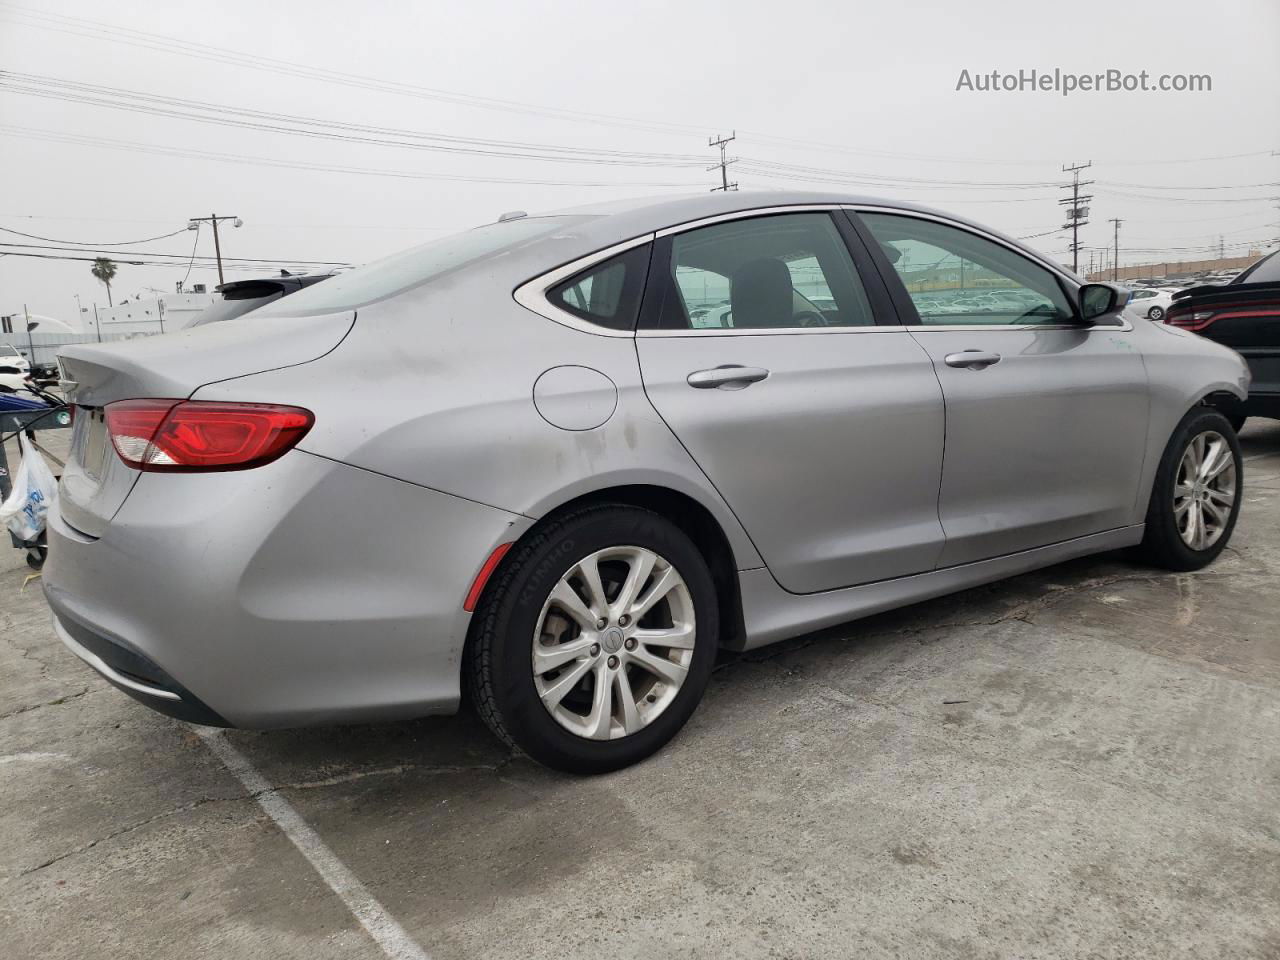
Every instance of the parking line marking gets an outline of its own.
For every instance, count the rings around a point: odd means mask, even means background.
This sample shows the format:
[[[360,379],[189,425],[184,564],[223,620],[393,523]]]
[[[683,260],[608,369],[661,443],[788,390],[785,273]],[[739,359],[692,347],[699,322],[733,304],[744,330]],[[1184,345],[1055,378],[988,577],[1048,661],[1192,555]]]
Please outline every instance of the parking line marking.
[[[393,960],[430,960],[429,956],[372,895],[364,885],[324,842],[317,833],[239,750],[234,747],[219,730],[202,728],[197,731],[213,753],[255,798],[260,806],[309,862],[333,892],[338,896],[387,956]]]

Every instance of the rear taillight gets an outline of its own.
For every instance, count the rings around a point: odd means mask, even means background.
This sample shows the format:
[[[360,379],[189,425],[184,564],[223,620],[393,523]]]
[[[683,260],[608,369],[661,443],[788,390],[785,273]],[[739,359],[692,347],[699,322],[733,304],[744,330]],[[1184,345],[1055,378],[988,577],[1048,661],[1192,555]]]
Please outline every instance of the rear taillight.
[[[138,399],[113,402],[104,407],[107,429],[116,452],[127,465],[141,471],[158,472],[224,471],[248,469],[272,462],[294,447],[314,424],[312,412],[299,407],[259,403],[188,401],[168,399]]]
[[[1167,324],[1196,332],[1202,331],[1218,321],[1226,319],[1280,318],[1280,306],[1267,301],[1262,302],[1227,303],[1215,305],[1211,310],[1176,309],[1172,308],[1167,312],[1165,320]]]
[[[1200,331],[1211,325],[1218,315],[1213,311],[1191,311],[1173,312],[1166,313],[1165,322],[1169,325],[1175,326],[1192,331]]]

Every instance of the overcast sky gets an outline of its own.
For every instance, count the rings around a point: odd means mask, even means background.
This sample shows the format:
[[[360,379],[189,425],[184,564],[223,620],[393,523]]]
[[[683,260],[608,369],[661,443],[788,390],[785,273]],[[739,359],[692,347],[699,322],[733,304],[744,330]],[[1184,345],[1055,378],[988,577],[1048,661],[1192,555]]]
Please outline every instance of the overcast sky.
[[[1021,236],[1049,232],[1063,223],[1056,199],[1064,162],[1093,160],[1092,219],[1081,241],[1097,248],[1111,243],[1110,217],[1123,217],[1121,262],[1198,257],[1186,249],[1224,241],[1229,254],[1280,235],[1280,185],[1280,2],[1258,0],[1037,3],[978,0],[889,4],[830,0],[590,3],[262,2],[171,0],[110,5],[69,0],[0,2],[0,69],[44,79],[15,81],[26,89],[51,90],[49,78],[284,115],[451,137],[464,149],[535,150],[474,144],[479,139],[583,150],[587,163],[490,156],[290,135],[0,91],[0,135],[3,151],[0,226],[57,242],[0,234],[8,242],[46,245],[6,250],[73,256],[55,245],[128,241],[183,229],[190,216],[239,215],[245,226],[223,232],[224,255],[269,260],[362,262],[518,208],[536,212],[608,198],[705,189],[714,183],[708,134],[738,130],[729,152],[744,159],[731,173],[743,188],[819,186],[928,202]],[[1212,92],[981,93],[955,90],[960,75],[1033,69],[1089,73],[1108,70],[1209,74]],[[77,293],[86,305],[107,300],[85,262],[35,259],[0,255],[0,314],[22,310],[73,320]],[[172,266],[121,266],[114,287],[117,300],[182,280],[196,234],[185,233],[132,248],[183,257]],[[766,177],[766,173],[871,182],[877,185],[814,183]],[[1062,234],[1030,241],[1066,260]],[[189,282],[217,283],[214,271],[196,265]],[[380,138],[440,146],[443,141],[378,133]],[[210,258],[213,239],[202,230],[199,254]],[[303,78],[276,60],[309,68]],[[236,266],[227,279],[258,275]],[[333,83],[333,70],[359,79]],[[1160,249],[1141,257],[1124,248]]]

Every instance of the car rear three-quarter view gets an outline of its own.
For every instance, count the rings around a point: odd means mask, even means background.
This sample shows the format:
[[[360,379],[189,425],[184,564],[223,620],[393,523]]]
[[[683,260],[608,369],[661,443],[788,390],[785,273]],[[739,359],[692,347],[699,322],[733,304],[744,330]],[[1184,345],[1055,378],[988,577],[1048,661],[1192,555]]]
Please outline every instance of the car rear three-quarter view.
[[[1227,544],[1240,507],[1241,457],[1234,430],[1215,405],[1245,400],[1249,374],[1237,353],[1172,326],[1124,317],[1126,290],[1080,280],[1027,247],[969,221],[906,204],[828,194],[726,194],[600,205],[546,216],[516,215],[326,279],[243,317],[137,343],[71,346],[61,356],[65,388],[77,408],[71,455],[50,520],[45,588],[63,642],[113,684],[157,710],[201,724],[270,727],[400,718],[455,711],[465,694],[496,734],[541,762],[578,773],[611,770],[642,759],[673,738],[699,703],[719,648],[741,650],[1093,552],[1132,546],[1160,565],[1189,570],[1211,562]]]

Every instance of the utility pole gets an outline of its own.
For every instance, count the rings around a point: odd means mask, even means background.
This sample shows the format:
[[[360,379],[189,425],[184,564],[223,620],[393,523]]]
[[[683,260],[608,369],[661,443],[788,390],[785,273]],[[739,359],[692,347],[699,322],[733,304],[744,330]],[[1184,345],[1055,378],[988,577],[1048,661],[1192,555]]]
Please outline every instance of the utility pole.
[[[1080,202],[1091,200],[1093,195],[1080,195],[1080,186],[1087,186],[1094,181],[1080,181],[1080,171],[1091,167],[1091,161],[1083,164],[1064,165],[1062,171],[1071,173],[1073,178],[1072,183],[1063,187],[1071,189],[1071,196],[1060,200],[1059,204],[1068,205],[1067,222],[1063,228],[1072,230],[1072,241],[1070,245],[1072,253],[1073,272],[1078,273],[1079,247],[1078,228],[1087,224],[1089,209],[1087,205],[1082,206]]]
[[[1114,223],[1114,247],[1112,277],[1113,282],[1118,279],[1118,264],[1119,260],[1118,251],[1118,237],[1120,225],[1124,221],[1119,218],[1111,218],[1110,222]]]
[[[97,337],[97,341],[102,342],[100,323],[98,316],[98,306],[95,301],[94,306],[95,326]]]
[[[737,190],[739,185],[735,182],[731,184],[727,178],[727,167],[737,159],[726,159],[726,147],[728,143],[736,139],[736,131],[733,131],[729,137],[721,137],[718,133],[715,137],[709,138],[709,147],[719,147],[721,161],[706,168],[709,171],[719,169],[721,173],[721,186],[711,188],[711,192]]]
[[[209,217],[191,218],[188,225],[188,230],[197,230],[200,222],[210,222],[212,225],[219,282],[219,287],[224,284],[223,270],[218,229],[219,221],[231,221],[233,227],[238,228],[242,226],[243,222],[239,217],[210,215]]]

